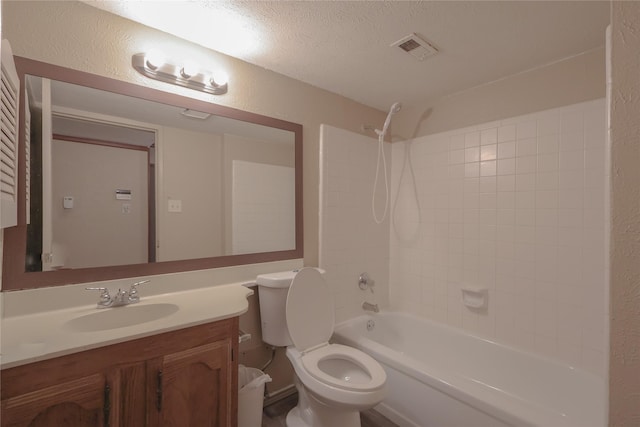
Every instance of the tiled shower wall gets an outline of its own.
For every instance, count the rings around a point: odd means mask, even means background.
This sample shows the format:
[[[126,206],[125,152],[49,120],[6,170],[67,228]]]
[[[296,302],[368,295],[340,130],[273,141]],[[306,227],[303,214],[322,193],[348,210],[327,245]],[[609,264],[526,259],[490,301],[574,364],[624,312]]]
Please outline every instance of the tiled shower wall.
[[[390,300],[392,308],[415,313],[534,353],[559,359],[604,377],[607,351],[608,300],[606,239],[608,167],[604,100],[598,100],[393,144],[393,207],[390,241]],[[462,287],[487,288],[489,302],[484,309],[471,309],[462,304]]]
[[[388,306],[389,250],[389,214],[380,225],[373,220],[372,205],[373,183],[376,171],[377,149],[376,139],[322,124],[320,148],[320,205],[319,266],[326,270],[325,278],[334,295],[337,322],[363,314],[362,303],[366,301],[384,306]],[[376,212],[379,220],[383,217],[385,196],[384,171],[381,163],[376,196]],[[358,289],[358,277],[365,271],[374,282],[373,292]],[[390,144],[384,144],[388,171],[390,167],[391,153]]]

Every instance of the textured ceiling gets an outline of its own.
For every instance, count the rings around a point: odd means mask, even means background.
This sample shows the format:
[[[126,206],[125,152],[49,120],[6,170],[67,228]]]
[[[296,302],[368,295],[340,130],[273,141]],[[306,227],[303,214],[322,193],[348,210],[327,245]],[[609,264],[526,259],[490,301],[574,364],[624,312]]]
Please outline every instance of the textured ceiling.
[[[396,100],[410,105],[421,103],[572,56],[604,45],[605,29],[609,21],[609,1],[599,1],[297,1],[104,1],[86,0],[89,4],[265,68],[328,90],[384,111]],[[440,53],[421,62],[390,44],[413,32],[434,45]]]

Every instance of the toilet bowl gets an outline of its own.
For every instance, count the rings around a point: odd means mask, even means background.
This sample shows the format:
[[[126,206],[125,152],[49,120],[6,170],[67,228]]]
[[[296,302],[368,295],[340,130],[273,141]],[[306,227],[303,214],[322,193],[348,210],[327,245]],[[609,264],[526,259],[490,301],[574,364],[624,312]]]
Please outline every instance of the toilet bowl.
[[[360,411],[368,409],[381,402],[385,395],[386,374],[378,362],[360,350],[343,345],[328,343],[334,329],[334,306],[331,294],[320,272],[313,268],[305,268],[293,274],[286,298],[286,324],[291,345],[286,349],[286,355],[291,362],[295,373],[295,384],[299,394],[298,405],[289,412],[287,419],[287,427],[360,427]],[[259,278],[258,284],[270,283]]]
[[[337,344],[330,344],[304,354],[293,347],[289,347],[286,353],[294,368],[296,374],[306,389],[319,401],[327,405],[338,405],[359,411],[363,407],[370,407],[376,405],[384,398],[386,375],[382,367],[371,357],[354,348]]]

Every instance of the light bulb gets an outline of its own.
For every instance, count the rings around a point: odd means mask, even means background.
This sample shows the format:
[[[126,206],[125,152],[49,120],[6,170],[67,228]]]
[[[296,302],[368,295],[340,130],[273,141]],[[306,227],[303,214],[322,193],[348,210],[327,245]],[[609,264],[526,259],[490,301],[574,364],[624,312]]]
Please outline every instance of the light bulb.
[[[150,68],[155,70],[165,62],[165,60],[164,56],[160,51],[156,50],[151,50],[145,57],[146,61],[146,65]]]
[[[215,72],[210,80],[212,85],[217,86],[223,86],[228,83],[228,74],[223,71],[217,71],[219,72]]]
[[[197,74],[199,70],[199,67],[195,62],[191,61],[186,61],[183,66],[180,72],[183,78],[187,78],[187,79]]]

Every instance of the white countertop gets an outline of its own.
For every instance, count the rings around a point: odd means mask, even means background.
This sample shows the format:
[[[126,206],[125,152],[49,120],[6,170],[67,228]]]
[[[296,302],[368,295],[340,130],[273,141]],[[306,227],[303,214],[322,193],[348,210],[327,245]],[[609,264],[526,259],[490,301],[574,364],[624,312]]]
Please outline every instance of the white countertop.
[[[2,318],[1,331],[0,365],[2,369],[8,368],[139,338],[234,317],[246,312],[248,308],[247,297],[254,292],[242,284],[238,283],[196,289],[151,296],[142,296],[139,303],[114,308],[98,309],[95,304],[7,317]],[[78,332],[78,324],[82,330],[83,321],[89,316],[110,311],[115,314],[126,313],[118,311],[133,309],[143,311],[151,305],[161,305],[169,310],[158,318],[129,326],[113,327],[109,329]],[[75,331],[71,324],[76,324]]]

